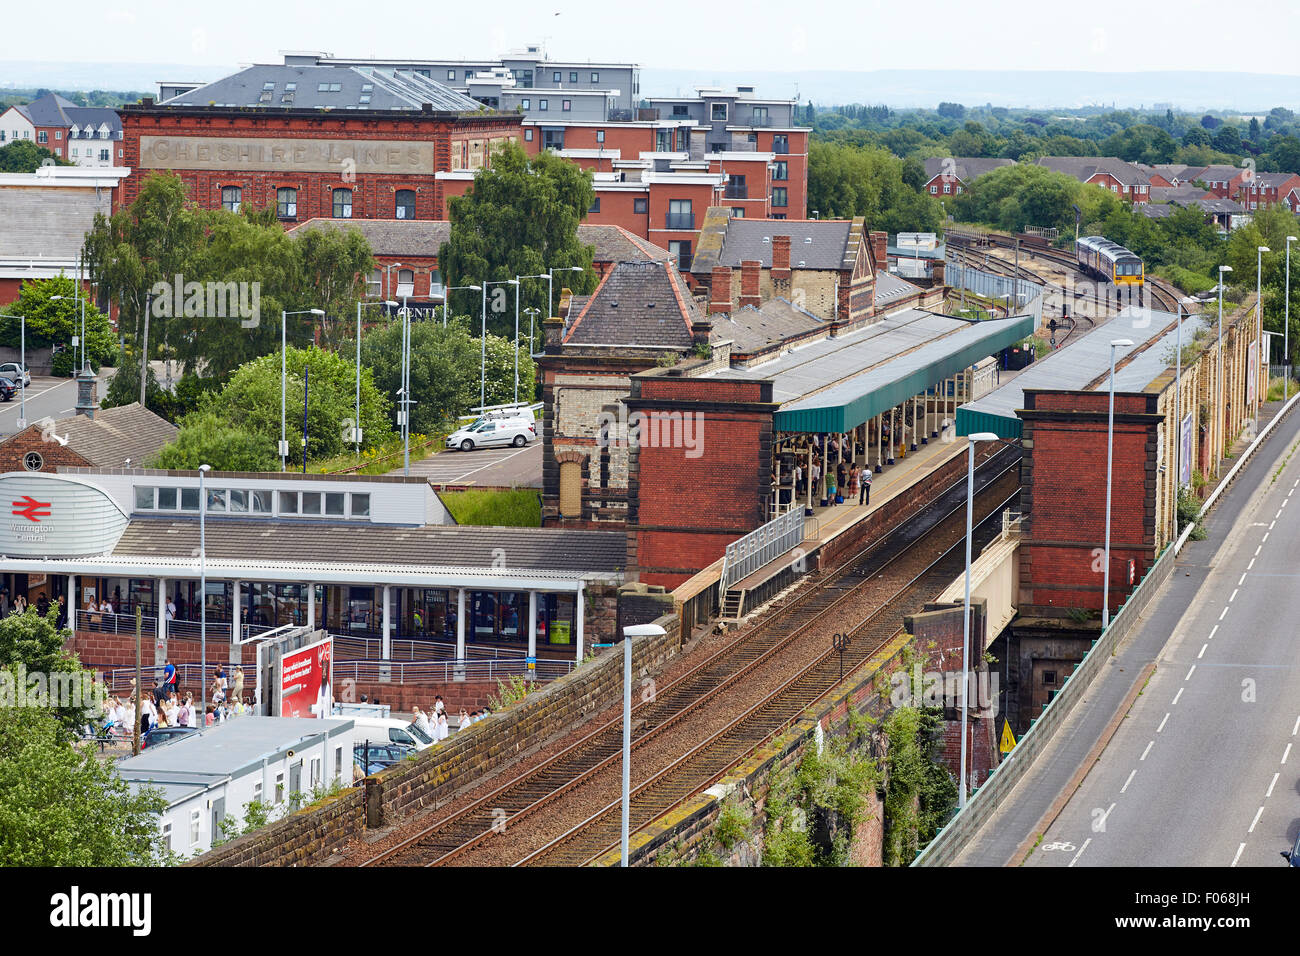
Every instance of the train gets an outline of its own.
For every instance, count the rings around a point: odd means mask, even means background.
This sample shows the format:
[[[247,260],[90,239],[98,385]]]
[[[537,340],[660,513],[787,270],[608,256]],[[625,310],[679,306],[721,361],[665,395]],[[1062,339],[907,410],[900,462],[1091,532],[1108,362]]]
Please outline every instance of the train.
[[[1076,257],[1078,267],[1086,274],[1118,285],[1142,286],[1144,282],[1144,263],[1140,257],[1126,248],[1101,236],[1090,236],[1077,240]]]

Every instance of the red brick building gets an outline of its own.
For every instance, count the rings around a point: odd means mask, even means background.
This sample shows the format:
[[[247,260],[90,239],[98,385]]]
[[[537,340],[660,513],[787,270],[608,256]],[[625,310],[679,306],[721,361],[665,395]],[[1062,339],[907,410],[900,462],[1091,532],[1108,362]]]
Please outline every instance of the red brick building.
[[[995,169],[1016,164],[1014,160],[994,158],[971,158],[934,157],[924,160],[924,167],[927,180],[923,189],[931,195],[941,199],[958,195],[964,192],[973,180]]]
[[[485,167],[496,143],[519,139],[519,116],[481,109],[479,103],[425,78],[392,71],[313,66],[257,66],[155,105],[151,98],[122,109],[124,165],[133,169],[118,199],[129,204],[138,193],[141,181],[153,170],[171,170],[182,177],[199,207],[237,209],[244,203],[273,206],[286,225],[314,218],[359,219],[443,219],[446,199],[438,172]]]
[[[1151,179],[1147,172],[1138,166],[1113,157],[1088,157],[1050,156],[1040,158],[1037,164],[1073,177],[1086,184],[1097,185],[1112,192],[1125,201],[1137,204],[1150,202]]]

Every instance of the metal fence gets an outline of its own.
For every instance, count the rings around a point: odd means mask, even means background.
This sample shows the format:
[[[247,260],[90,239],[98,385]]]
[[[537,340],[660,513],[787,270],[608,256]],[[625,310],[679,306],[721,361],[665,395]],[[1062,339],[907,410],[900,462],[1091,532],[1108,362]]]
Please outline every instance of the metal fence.
[[[719,598],[723,598],[731,585],[798,546],[804,539],[804,517],[802,509],[794,509],[772,520],[727,546],[722,571]]]
[[[945,283],[954,288],[963,288],[985,298],[994,300],[1009,295],[1014,302],[1019,294],[1019,305],[1013,310],[1018,314],[1031,314],[1041,320],[1042,310],[1043,286],[1032,281],[986,272],[961,265],[952,259],[946,261],[945,274]]]
[[[493,660],[396,661],[336,661],[333,666],[333,674],[336,685],[343,680],[352,680],[357,683],[428,684],[440,684],[463,680],[490,680],[532,674],[537,680],[551,680],[565,675],[574,669],[576,662],[569,660],[537,660],[533,672],[528,670],[525,658]]]

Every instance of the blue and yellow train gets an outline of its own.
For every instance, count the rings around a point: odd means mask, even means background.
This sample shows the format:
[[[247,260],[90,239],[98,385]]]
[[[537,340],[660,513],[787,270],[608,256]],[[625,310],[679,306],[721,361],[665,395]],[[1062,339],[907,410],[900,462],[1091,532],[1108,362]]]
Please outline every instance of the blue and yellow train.
[[[1077,243],[1076,256],[1078,267],[1086,274],[1120,285],[1131,285],[1142,286],[1144,282],[1144,264],[1141,258],[1126,248],[1101,236],[1092,236],[1079,239]]]

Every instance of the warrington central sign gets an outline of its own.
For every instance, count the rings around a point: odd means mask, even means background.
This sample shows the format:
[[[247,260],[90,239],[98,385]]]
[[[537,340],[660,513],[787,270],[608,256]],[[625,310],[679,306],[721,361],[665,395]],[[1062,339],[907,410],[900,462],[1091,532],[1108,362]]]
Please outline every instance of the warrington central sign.
[[[88,482],[63,476],[16,472],[0,476],[0,501],[7,510],[0,521],[0,554],[9,557],[81,557],[109,553],[126,527],[129,518],[107,493]]]

